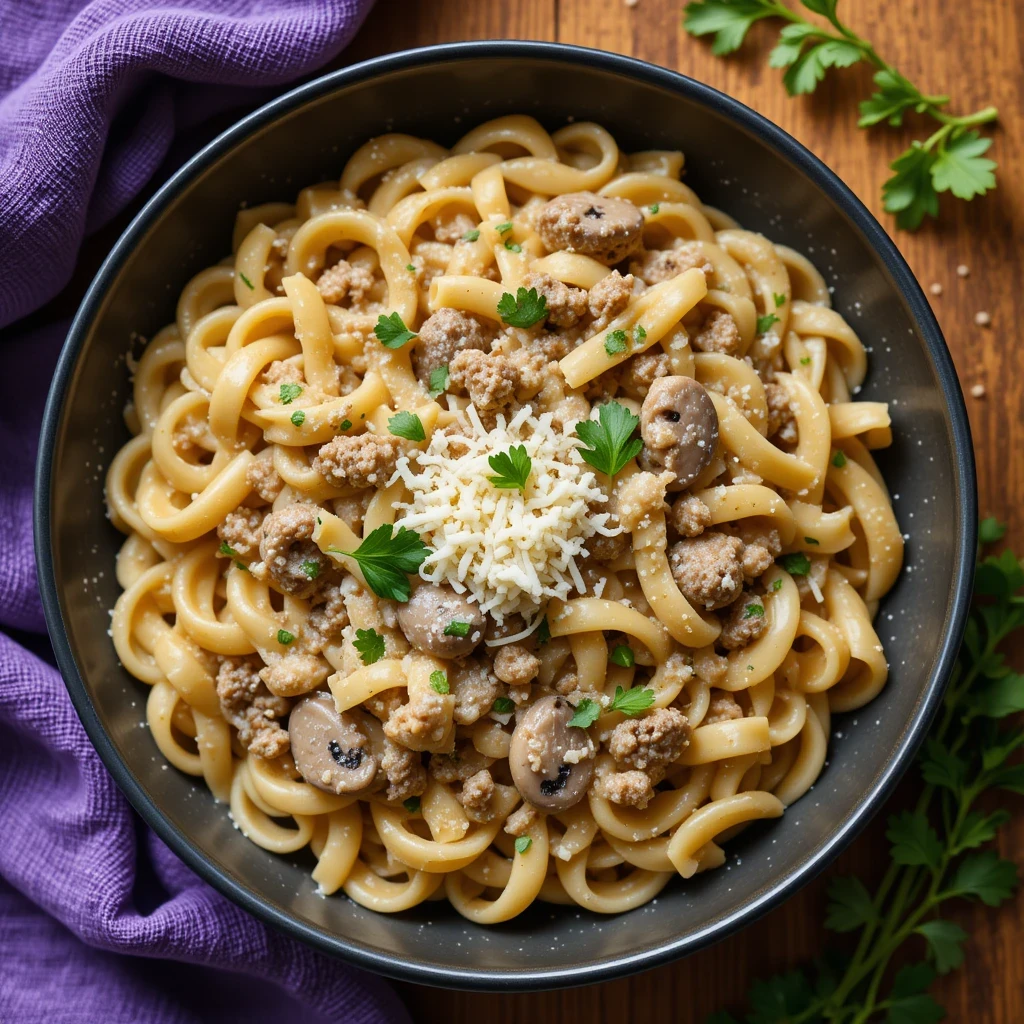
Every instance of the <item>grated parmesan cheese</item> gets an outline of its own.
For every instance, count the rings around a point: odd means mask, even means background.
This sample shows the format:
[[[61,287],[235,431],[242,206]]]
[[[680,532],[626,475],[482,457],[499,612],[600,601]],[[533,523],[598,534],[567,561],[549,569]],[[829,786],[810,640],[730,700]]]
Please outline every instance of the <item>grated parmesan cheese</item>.
[[[577,451],[578,439],[571,433],[554,429],[550,412],[536,417],[529,405],[518,411],[508,423],[500,414],[493,430],[486,430],[472,404],[451,433],[435,432],[426,451],[415,450],[398,460],[395,478],[404,481],[411,495],[408,503],[398,505],[400,524],[418,532],[432,552],[420,567],[421,578],[433,583],[448,582],[458,593],[466,593],[499,623],[516,612],[533,622],[541,605],[551,598],[567,599],[572,591],[586,591],[575,559],[586,554],[586,541],[595,534],[618,536],[622,527],[608,525],[611,514],[592,510],[608,499]],[[495,488],[487,479],[495,474],[487,458],[514,445],[524,445],[533,465],[525,491]]]

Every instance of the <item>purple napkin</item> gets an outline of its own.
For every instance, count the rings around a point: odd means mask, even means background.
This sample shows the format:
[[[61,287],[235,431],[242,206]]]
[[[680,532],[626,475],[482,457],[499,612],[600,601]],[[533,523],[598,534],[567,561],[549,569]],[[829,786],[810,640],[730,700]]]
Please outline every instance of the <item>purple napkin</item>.
[[[32,555],[31,510],[32,473],[42,407],[62,333],[53,329],[7,329],[2,344],[8,372],[0,375],[0,702],[0,1020],[5,1024],[197,1024],[201,1022],[405,1022],[409,1017],[389,986],[268,929],[201,882],[140,823],[96,756],[49,659]],[[251,103],[254,88],[283,83],[323,65],[349,42],[373,0],[0,0],[0,329],[50,300],[67,283],[83,236],[116,214],[144,187],[167,154],[175,132],[244,97]]]

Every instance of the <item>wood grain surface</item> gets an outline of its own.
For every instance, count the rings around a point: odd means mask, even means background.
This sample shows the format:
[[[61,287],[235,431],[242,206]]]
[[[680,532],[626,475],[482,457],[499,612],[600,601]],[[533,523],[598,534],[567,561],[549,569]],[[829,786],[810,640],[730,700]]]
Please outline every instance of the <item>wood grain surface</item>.
[[[844,18],[926,93],[951,93],[958,114],[994,102],[1003,116],[991,155],[1000,163],[998,191],[969,204],[944,200],[941,223],[893,235],[923,286],[939,283],[944,291],[931,300],[955,359],[968,401],[978,460],[981,511],[1009,522],[1011,543],[1024,550],[1024,340],[1019,331],[1024,317],[1024,72],[1024,4],[1019,0],[843,0]],[[766,60],[777,31],[767,23],[756,25],[741,53],[726,60],[713,57],[707,44],[689,38],[681,29],[681,0],[538,0],[380,0],[343,63],[404,48],[448,41],[490,38],[556,40],[630,54],[700,79],[747,103],[801,140],[845,180],[893,233],[893,220],[882,212],[878,194],[888,163],[913,139],[931,131],[913,122],[905,132],[884,128],[869,133],[855,129],[857,101],[867,95],[870,73],[858,67],[830,77],[811,98],[791,99]],[[453,1024],[674,1022],[700,1022],[715,1009],[737,1006],[751,979],[811,959],[820,949],[827,880],[832,874],[854,872],[871,879],[888,858],[879,818],[826,875],[746,931],[684,961],[618,982],[555,993],[499,996],[403,987],[403,994],[416,1020]],[[934,989],[952,1021],[979,1024],[1024,1023],[1024,898],[998,910],[963,905],[954,914],[971,935],[965,967],[941,980]],[[1005,829],[1002,855],[1020,857],[1024,837],[1024,803],[1016,801],[1014,824]],[[992,315],[990,328],[976,327],[973,317],[982,310]],[[914,785],[908,780],[894,801],[906,800]],[[984,385],[985,398],[970,397],[972,387]],[[961,263],[971,269],[967,278],[956,276]]]

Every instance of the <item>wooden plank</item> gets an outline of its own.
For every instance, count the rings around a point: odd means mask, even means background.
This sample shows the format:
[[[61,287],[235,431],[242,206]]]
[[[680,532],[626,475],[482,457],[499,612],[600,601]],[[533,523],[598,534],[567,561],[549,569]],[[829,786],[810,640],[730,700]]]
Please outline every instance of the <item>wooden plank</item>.
[[[944,292],[932,300],[966,389],[984,384],[986,398],[967,398],[977,444],[982,511],[1010,522],[1012,543],[1024,550],[1024,459],[1016,454],[1024,445],[1024,343],[1019,335],[1024,316],[1024,262],[1020,250],[1024,212],[1024,78],[1021,73],[1024,8],[1020,3],[934,0],[843,0],[845,18],[927,93],[953,93],[958,113],[995,102],[1010,130],[999,130],[993,155],[1001,164],[999,191],[973,203],[943,202],[943,223],[894,237],[924,286],[939,282]],[[409,46],[485,37],[552,39],[626,53],[675,69],[730,93],[781,125],[826,160],[893,232],[892,220],[881,211],[879,193],[888,162],[928,128],[856,130],[856,106],[870,84],[866,68],[831,75],[812,98],[790,99],[766,60],[777,31],[768,25],[756,25],[742,54],[724,61],[681,31],[681,0],[544,0],[380,0],[344,62]],[[492,996],[402,988],[415,1017],[423,1021],[553,1024],[645,1021],[700,1022],[711,1011],[733,1004],[752,978],[810,959],[820,948],[827,878],[848,871],[870,878],[887,856],[883,822],[876,822],[826,875],[762,921],[706,952],[634,979],[560,993]],[[936,993],[948,1008],[948,1020],[980,1024],[1017,1024],[1024,1019],[1024,898],[997,912],[981,907],[962,907],[955,916],[971,934],[966,967],[939,982]],[[1004,856],[1024,847],[1023,817],[1006,830]],[[993,321],[987,330],[973,324],[976,312],[988,311]],[[956,276],[959,263],[971,268],[967,279]]]

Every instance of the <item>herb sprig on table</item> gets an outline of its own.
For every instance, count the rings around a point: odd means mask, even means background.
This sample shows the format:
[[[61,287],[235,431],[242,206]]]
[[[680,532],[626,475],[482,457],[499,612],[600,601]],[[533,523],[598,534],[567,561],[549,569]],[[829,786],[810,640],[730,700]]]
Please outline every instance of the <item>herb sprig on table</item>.
[[[712,52],[723,56],[740,48],[750,27],[757,21],[773,17],[787,21],[769,58],[770,66],[784,70],[783,83],[791,95],[812,93],[830,68],[845,68],[864,61],[875,68],[875,91],[859,105],[859,127],[867,128],[883,123],[899,127],[906,113],[925,114],[939,124],[937,130],[923,141],[915,141],[890,166],[895,173],[882,186],[884,209],[896,214],[898,226],[915,231],[926,216],[938,216],[938,194],[947,191],[966,201],[995,188],[995,162],[984,156],[993,140],[981,136],[976,127],[997,120],[998,110],[990,105],[964,116],[947,113],[950,96],[924,94],[876,51],[875,47],[843,23],[837,15],[838,0],[801,0],[803,7],[827,20],[828,26],[812,22],[778,0],[693,0],[686,6],[683,27],[694,36],[714,35]]]
[[[1010,550],[980,561],[975,580],[975,598],[959,657],[940,713],[917,764],[925,784],[913,809],[890,816],[886,835],[891,844],[888,871],[872,893],[858,878],[838,877],[830,884],[826,926],[834,932],[858,934],[852,949],[829,950],[815,966],[754,982],[749,993],[748,1024],[863,1024],[881,1020],[897,1024],[936,1024],[946,1013],[927,991],[937,974],[946,973],[962,964],[967,934],[959,925],[939,915],[955,899],[977,900],[993,908],[1011,897],[1017,886],[1017,867],[987,846],[1010,815],[994,805],[1001,790],[1024,794],[1024,762],[1008,763],[1013,753],[1024,746],[1024,730],[1016,725],[1001,728],[998,721],[1024,709],[1024,676],[1009,668],[999,648],[1013,633],[1024,629],[1024,569]],[[991,518],[981,524],[980,543],[999,541],[1006,529]],[[716,1013],[707,1024],[739,1024],[731,1013]],[[895,972],[890,966],[898,951],[906,962]]]

